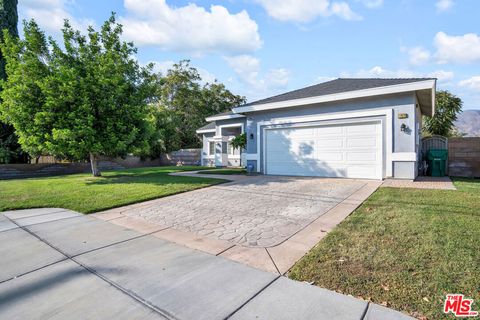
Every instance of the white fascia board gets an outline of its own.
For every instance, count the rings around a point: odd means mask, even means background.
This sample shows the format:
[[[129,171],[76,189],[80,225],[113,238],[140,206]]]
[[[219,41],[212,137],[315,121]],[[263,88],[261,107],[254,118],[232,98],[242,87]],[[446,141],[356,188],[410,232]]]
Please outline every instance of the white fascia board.
[[[246,116],[238,114],[232,114],[234,115],[229,115],[213,116],[205,118],[206,121],[209,122],[221,120],[233,119],[238,118],[243,118]]]
[[[200,134],[204,133],[208,133],[215,132],[215,129],[206,129],[202,130],[196,130],[196,133]]]
[[[435,88],[435,80],[425,80],[416,82],[396,85],[381,87],[359,90],[352,91],[341,93],[291,100],[270,103],[247,106],[241,106],[231,109],[235,113],[251,112],[283,108],[296,106],[313,104],[350,99],[382,95],[430,89],[434,92]]]
[[[432,102],[432,118],[435,114],[436,104],[436,80],[434,80],[434,84],[432,90],[432,98],[431,96]]]

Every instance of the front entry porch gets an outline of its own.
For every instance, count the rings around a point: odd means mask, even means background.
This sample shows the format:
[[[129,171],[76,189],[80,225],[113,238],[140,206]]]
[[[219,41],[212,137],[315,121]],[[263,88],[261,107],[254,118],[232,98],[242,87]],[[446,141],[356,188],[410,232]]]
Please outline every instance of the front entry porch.
[[[207,139],[208,147],[208,153],[202,153],[202,165],[206,166],[225,167],[239,167],[244,165],[242,150],[233,148],[230,141],[237,136],[243,133],[243,124],[232,124],[230,125],[220,126],[219,131],[220,135],[216,135]]]

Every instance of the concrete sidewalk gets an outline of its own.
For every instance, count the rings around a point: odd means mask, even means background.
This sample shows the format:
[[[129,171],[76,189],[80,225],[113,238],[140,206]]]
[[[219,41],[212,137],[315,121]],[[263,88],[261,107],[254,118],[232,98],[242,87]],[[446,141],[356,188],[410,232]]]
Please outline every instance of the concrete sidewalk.
[[[255,269],[227,259],[188,248],[142,233],[67,210],[57,209],[38,209],[4,212],[0,219],[0,319],[229,319],[410,319],[403,314],[371,303],[291,280],[279,275]]]

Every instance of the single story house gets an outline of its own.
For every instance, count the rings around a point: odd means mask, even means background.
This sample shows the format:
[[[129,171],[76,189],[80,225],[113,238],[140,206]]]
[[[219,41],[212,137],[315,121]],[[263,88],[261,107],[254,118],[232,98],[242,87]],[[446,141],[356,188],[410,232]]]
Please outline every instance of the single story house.
[[[418,175],[421,158],[421,138],[422,116],[433,116],[435,107],[436,78],[392,79],[366,78],[340,78],[235,107],[229,112],[219,114],[206,118],[209,123],[196,131],[203,137],[202,164],[212,166],[231,166],[250,165],[256,172],[271,175],[283,175],[382,179],[386,178],[415,179]],[[228,141],[244,132],[247,138],[246,150],[234,150]]]

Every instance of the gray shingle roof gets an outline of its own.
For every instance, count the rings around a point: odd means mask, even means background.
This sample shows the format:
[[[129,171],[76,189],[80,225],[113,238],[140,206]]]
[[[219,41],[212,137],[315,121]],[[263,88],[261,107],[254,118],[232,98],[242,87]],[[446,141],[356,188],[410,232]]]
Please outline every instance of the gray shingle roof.
[[[436,78],[393,78],[389,79],[383,78],[338,78],[338,79],[318,84],[271,97],[242,105],[241,107],[269,103],[299,99],[312,97],[346,92],[394,85],[430,80],[434,80]]]
[[[211,122],[206,125],[196,130],[215,130],[215,122]]]
[[[211,117],[216,116],[214,117],[228,115],[232,115],[234,114],[231,110],[229,111],[228,111],[216,114],[211,116]]]

